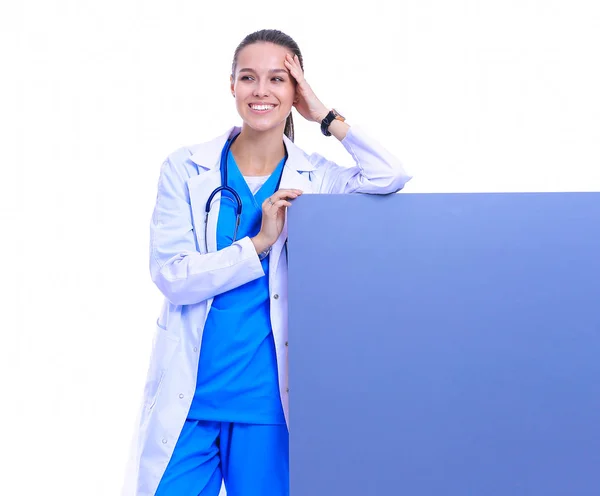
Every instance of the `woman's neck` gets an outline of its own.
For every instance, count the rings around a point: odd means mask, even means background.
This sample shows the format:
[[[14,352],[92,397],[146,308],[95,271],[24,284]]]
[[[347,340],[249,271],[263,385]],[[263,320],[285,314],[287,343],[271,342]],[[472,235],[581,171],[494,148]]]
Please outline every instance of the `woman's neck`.
[[[244,176],[263,176],[271,174],[285,155],[285,147],[283,141],[283,130],[278,128],[263,132],[258,132],[244,125],[240,134],[232,145],[231,149],[238,167]]]

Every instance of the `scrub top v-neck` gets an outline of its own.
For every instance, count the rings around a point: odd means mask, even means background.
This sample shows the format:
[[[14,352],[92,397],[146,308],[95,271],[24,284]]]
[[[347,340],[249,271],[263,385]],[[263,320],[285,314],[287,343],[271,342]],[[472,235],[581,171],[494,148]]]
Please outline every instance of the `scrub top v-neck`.
[[[215,297],[204,328],[195,395],[188,415],[189,419],[260,424],[284,424],[285,420],[279,394],[276,355],[270,320],[270,306],[268,280],[269,265],[267,256],[261,263],[266,275]],[[261,187],[253,194],[236,163],[231,151],[227,158],[228,185],[236,191],[242,200],[242,212],[237,239],[247,236],[253,237],[260,231],[262,216],[262,203],[276,191],[286,159],[282,160]],[[217,230],[217,250],[232,245],[237,205],[225,190],[221,196]]]

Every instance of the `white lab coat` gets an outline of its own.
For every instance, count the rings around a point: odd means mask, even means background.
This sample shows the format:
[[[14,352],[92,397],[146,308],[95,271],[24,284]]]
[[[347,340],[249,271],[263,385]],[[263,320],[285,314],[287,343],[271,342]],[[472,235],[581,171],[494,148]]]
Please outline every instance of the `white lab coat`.
[[[239,132],[240,128],[232,128],[226,133],[210,142],[180,149],[171,154],[162,165],[155,208],[151,220],[150,267],[152,279],[166,298],[156,325],[154,341],[143,401],[138,416],[122,496],[153,496],[168,463],[190,407],[194,393],[203,328],[214,296],[263,276],[264,272],[252,242],[246,237],[217,252],[216,231],[220,194],[213,201],[207,227],[208,253],[205,253],[205,206],[210,193],[221,184],[220,155],[227,139]],[[374,140],[356,127],[351,127],[342,143],[354,160],[355,167],[342,167],[317,154],[308,155],[284,136],[288,159],[283,170],[280,187],[300,189],[305,193],[358,193],[387,194],[400,190],[410,178],[399,161]],[[277,358],[281,399],[287,423],[289,417],[288,407],[287,324],[287,263],[284,245],[287,235],[287,223],[269,255],[269,290],[271,297],[271,320]]]

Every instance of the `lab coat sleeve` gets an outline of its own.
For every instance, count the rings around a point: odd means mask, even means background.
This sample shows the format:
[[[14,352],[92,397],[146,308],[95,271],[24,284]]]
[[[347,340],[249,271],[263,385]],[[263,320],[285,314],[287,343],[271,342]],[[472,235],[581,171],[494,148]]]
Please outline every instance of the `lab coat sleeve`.
[[[260,261],[250,237],[244,237],[228,247],[218,251],[205,254],[200,253],[197,246],[186,179],[186,172],[180,161],[169,158],[162,164],[155,207],[153,212],[150,229],[150,269],[152,280],[167,299],[175,305],[195,304],[242,285],[265,275]]]
[[[310,160],[317,168],[317,175],[321,176],[320,192],[334,194],[347,193],[389,194],[401,190],[412,177],[405,170],[401,162],[378,142],[356,126],[351,126],[342,142],[343,146],[351,155],[355,163],[353,167],[345,167],[332,162],[317,154],[311,155]]]

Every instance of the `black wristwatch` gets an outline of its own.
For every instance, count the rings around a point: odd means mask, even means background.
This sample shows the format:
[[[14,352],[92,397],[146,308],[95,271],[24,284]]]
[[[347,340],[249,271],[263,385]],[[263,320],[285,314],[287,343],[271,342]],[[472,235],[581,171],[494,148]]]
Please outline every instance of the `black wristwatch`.
[[[334,109],[332,109],[322,121],[321,124],[321,129],[322,133],[326,136],[332,136],[328,129],[331,123],[335,120],[339,120],[343,122],[345,121],[345,118]]]

